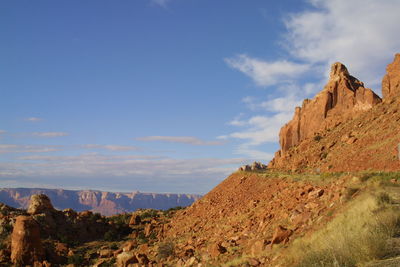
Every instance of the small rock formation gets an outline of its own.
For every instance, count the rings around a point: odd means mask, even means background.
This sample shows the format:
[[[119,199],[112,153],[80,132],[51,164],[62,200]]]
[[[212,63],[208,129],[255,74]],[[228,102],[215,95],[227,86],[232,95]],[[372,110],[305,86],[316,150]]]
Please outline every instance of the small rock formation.
[[[276,228],[276,229],[271,241],[271,249],[274,244],[279,244],[283,242],[285,244],[289,241],[289,237],[293,234],[293,230],[290,230],[280,225]]]
[[[313,137],[317,133],[322,130],[330,128],[347,119],[350,118],[358,112],[367,110],[371,108],[375,105],[381,102],[380,97],[375,94],[372,90],[365,88],[363,83],[354,77],[350,75],[346,67],[342,64],[338,62],[333,64],[331,68],[330,79],[322,91],[312,100],[308,99],[303,101],[302,107],[296,107],[293,119],[282,128],[279,135],[282,153],[286,151],[291,147],[295,146],[305,139]]]
[[[27,212],[32,215],[36,214],[45,213],[51,211],[55,210],[54,209],[49,198],[44,194],[36,194],[31,196],[30,203]]]
[[[261,170],[265,170],[267,169],[267,165],[263,164],[260,162],[254,162],[250,165],[244,165],[238,168],[240,169],[237,170],[242,171],[250,171]]]
[[[17,266],[21,266],[32,265],[35,261],[39,261],[43,260],[44,254],[44,250],[41,242],[39,225],[33,218],[29,216],[24,216],[22,215],[17,217],[11,237],[11,262]]]
[[[139,225],[141,222],[141,217],[137,214],[132,214],[131,219],[130,217],[129,225],[132,226]]]
[[[386,74],[383,79],[382,82],[382,94],[384,99],[394,96],[396,96],[400,94],[400,53],[399,53],[395,55],[394,61],[387,66],[386,70]]]

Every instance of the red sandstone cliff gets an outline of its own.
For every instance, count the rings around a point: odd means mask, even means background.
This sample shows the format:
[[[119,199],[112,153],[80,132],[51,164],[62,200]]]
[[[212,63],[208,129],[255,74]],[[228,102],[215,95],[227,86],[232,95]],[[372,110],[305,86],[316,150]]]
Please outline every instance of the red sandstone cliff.
[[[297,106],[293,119],[282,128],[279,135],[281,148],[275,155],[274,159],[270,162],[269,167],[273,168],[294,170],[349,171],[372,169],[381,170],[400,170],[399,152],[400,136],[400,116],[398,112],[400,105],[400,74],[400,54],[396,54],[394,61],[387,68],[387,72],[382,82],[382,90],[385,100],[382,104],[381,99],[371,90],[364,87],[363,83],[350,75],[344,65],[340,63],[333,63],[329,81],[322,91],[311,100],[305,99],[301,108]]]
[[[358,113],[369,109],[381,101],[380,97],[375,94],[372,90],[365,88],[362,82],[350,75],[346,67],[340,63],[334,63],[331,68],[330,78],[324,89],[311,100],[307,99],[303,101],[302,107],[297,107],[293,119],[282,128],[279,135],[281,148],[282,153],[286,152],[289,148],[298,145],[302,140],[312,137],[318,132],[332,127],[345,120],[354,116]]]
[[[383,98],[388,98],[394,96],[398,96],[400,93],[400,53],[399,53],[395,55],[395,58],[393,62],[387,66],[386,71],[387,72],[382,81],[382,92]]]

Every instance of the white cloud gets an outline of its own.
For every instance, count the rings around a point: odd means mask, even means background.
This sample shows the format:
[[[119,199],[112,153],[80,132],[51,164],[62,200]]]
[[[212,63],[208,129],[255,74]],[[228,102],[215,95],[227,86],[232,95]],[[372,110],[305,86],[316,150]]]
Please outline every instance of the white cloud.
[[[263,144],[267,142],[276,142],[278,139],[278,134],[283,122],[288,121],[294,115],[290,112],[283,112],[270,116],[254,116],[246,120],[242,120],[242,124],[248,128],[246,130],[234,132],[228,135],[229,137],[234,138],[246,140],[247,145],[255,146]]]
[[[352,75],[365,82],[366,87],[373,87],[380,94],[380,84],[387,64],[391,62],[394,54],[400,52],[400,38],[398,38],[398,29],[400,9],[400,2],[396,0],[379,1],[375,0],[309,0],[311,8],[294,14],[286,14],[284,23],[287,29],[287,33],[282,41],[282,46],[287,52],[286,60],[267,61],[242,55],[226,60],[229,66],[239,70],[249,77],[259,86],[276,85],[274,94],[268,93],[267,99],[257,99],[248,95],[241,100],[253,113],[258,111],[259,115],[253,115],[246,120],[236,118],[229,123],[244,129],[219,137],[241,139],[246,142],[238,146],[237,151],[247,155],[255,154],[259,145],[277,141],[280,127],[292,118],[294,111],[294,106],[299,105],[304,98],[310,97],[322,89],[327,80],[331,64],[338,61],[346,65]],[[304,75],[313,75],[314,82],[310,83],[304,82]]]
[[[160,6],[166,8],[168,3],[171,1],[169,0],[150,0],[152,4]]]
[[[34,122],[38,122],[44,120],[42,118],[36,117],[29,117],[24,119],[25,121]]]
[[[69,134],[70,133],[62,132],[36,132],[31,134],[38,137],[50,137],[48,138],[59,137],[68,136]]]
[[[83,148],[90,149],[103,149],[113,151],[129,151],[138,150],[138,147],[134,146],[130,146],[114,145],[108,145],[90,144],[85,144],[87,145],[82,145]]]
[[[151,156],[129,155],[123,156],[103,155],[94,153],[72,156],[51,156],[35,155],[19,157],[16,162],[0,162],[0,177],[91,177],[93,178],[100,177],[127,176],[125,177],[135,176],[144,178],[147,177],[156,177],[161,179],[169,177],[173,178],[177,177],[184,178],[195,176],[204,177],[209,177],[215,175],[220,175],[224,176],[235,170],[239,164],[246,162],[241,158],[222,159],[214,158],[184,159],[174,159],[156,156]]]
[[[328,0],[313,0],[309,3],[316,8],[291,15],[285,22],[288,31],[287,40],[288,50],[293,57],[303,60],[311,64],[320,64],[328,71],[327,67],[334,62],[339,61],[345,64],[353,75],[365,82],[367,86],[379,86],[386,66],[392,59],[395,53],[400,51],[400,38],[398,38],[398,31],[400,8],[400,2],[396,0],[379,1],[375,0]]]
[[[161,141],[175,143],[180,143],[194,145],[205,146],[222,145],[225,143],[221,141],[208,141],[202,140],[196,137],[188,136],[145,136],[147,137],[142,137],[136,138],[136,140],[143,141]]]
[[[61,146],[37,145],[26,145],[6,144],[0,144],[0,154],[15,153],[41,153],[59,151],[61,150]]]
[[[3,134],[7,132],[4,130],[0,130],[0,134]]]
[[[309,66],[305,64],[301,64],[292,62],[286,60],[282,60],[270,62],[264,61],[256,58],[252,58],[246,55],[242,54],[232,58],[225,59],[226,63],[230,66],[242,72],[251,78],[257,85],[264,86],[268,86],[287,81],[302,74],[308,70]]]

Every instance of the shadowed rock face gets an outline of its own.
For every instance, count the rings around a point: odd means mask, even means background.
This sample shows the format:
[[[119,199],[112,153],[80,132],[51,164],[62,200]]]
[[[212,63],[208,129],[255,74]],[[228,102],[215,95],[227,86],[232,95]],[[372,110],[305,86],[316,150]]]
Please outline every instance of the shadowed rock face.
[[[35,261],[39,261],[43,259],[44,255],[44,249],[43,249],[40,237],[40,230],[39,225],[32,217],[23,215],[17,217],[11,237],[11,261],[17,266],[21,266],[32,265]]]
[[[387,72],[382,81],[382,94],[384,99],[394,96],[398,96],[400,93],[400,53],[399,53],[395,55],[395,58],[393,62],[387,66],[386,71]]]
[[[354,77],[350,75],[346,67],[342,64],[338,62],[332,65],[331,69],[330,78],[323,90],[312,99],[307,99],[303,101],[302,107],[297,107],[293,119],[282,128],[279,135],[280,138],[281,152],[286,152],[289,148],[297,145],[304,139],[313,137],[320,131],[333,127],[358,113],[371,109],[375,105],[381,102],[380,97],[375,94],[372,90],[365,88],[363,83]]]
[[[134,192],[130,193],[114,193],[90,190],[76,191],[72,190],[52,189],[6,188],[0,190],[0,202],[13,207],[20,208],[28,208],[31,196],[37,194],[46,194],[56,208],[61,210],[69,208],[79,211],[90,210],[94,212],[98,212],[104,215],[111,215],[126,212],[131,212],[142,208],[167,209],[178,206],[188,206],[201,197],[200,195],[178,194],[159,194]],[[52,208],[47,205],[44,199],[39,198],[35,200],[29,209],[33,212],[37,204],[38,208],[43,207]]]

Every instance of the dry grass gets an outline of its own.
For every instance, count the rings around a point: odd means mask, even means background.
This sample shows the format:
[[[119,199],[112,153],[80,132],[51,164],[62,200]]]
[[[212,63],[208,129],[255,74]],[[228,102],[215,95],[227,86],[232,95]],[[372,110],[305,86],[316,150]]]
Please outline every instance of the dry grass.
[[[296,240],[288,252],[289,256],[286,262],[287,266],[306,267],[319,266],[328,267],[336,267],[341,266],[345,267],[358,266],[367,262],[384,258],[394,252],[388,244],[388,240],[400,233],[400,217],[399,208],[392,203],[389,196],[385,193],[377,192],[368,192],[361,195],[349,204],[346,210],[337,216],[323,229],[315,233],[310,237]]]

